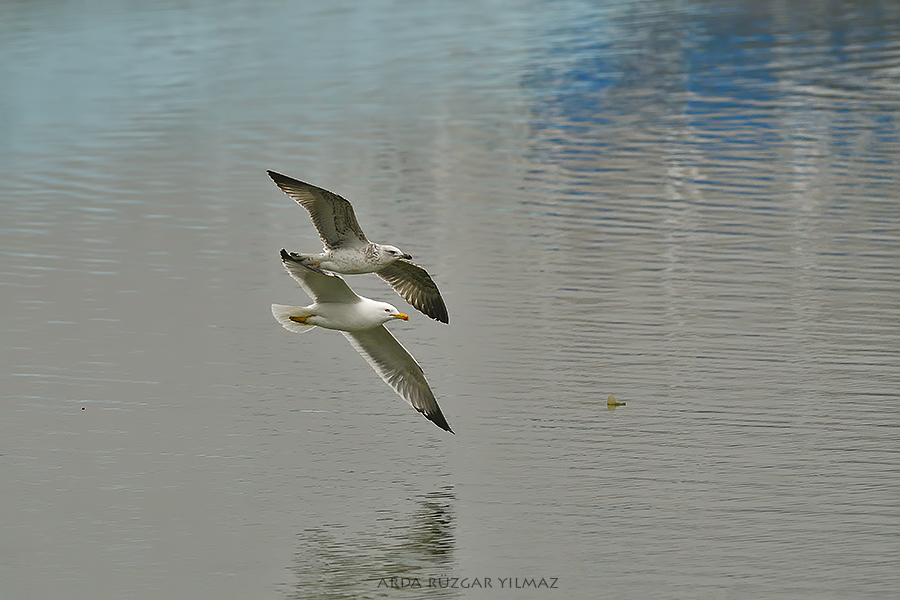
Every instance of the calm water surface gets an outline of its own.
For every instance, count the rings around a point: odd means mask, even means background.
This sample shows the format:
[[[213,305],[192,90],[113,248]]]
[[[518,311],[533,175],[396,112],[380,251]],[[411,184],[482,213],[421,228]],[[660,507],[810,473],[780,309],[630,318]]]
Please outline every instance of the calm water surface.
[[[900,7],[894,2],[645,2],[332,3],[224,2],[121,7],[62,2],[2,3],[0,16],[0,305],[4,322],[0,352],[0,595],[6,597],[138,598],[483,597],[636,598],[891,597],[900,586],[900,69]],[[265,169],[279,170],[346,195],[372,239],[400,244],[435,276],[452,314],[449,327],[416,314],[391,329],[422,364],[456,436],[446,435],[404,404],[334,331],[289,335],[270,317],[270,303],[306,304],[307,297],[282,270],[278,250],[315,251],[320,243],[306,215],[267,179]],[[360,294],[407,306],[374,276],[347,279]],[[527,578],[559,589],[507,589]],[[424,589],[386,589],[390,577]],[[607,410],[610,393],[627,405]]]

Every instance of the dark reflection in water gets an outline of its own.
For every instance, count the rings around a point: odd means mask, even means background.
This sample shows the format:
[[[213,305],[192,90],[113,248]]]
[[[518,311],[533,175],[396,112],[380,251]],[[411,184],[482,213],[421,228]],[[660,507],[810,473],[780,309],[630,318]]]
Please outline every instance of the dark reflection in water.
[[[371,525],[361,529],[356,525],[326,525],[308,529],[297,535],[300,543],[293,570],[296,576],[295,591],[290,597],[301,598],[331,598],[420,597],[422,593],[439,598],[458,598],[459,590],[441,586],[441,579],[452,575],[455,564],[454,554],[456,549],[454,507],[456,499],[452,485],[416,498],[416,508],[411,514],[397,518],[384,509],[376,511]]]

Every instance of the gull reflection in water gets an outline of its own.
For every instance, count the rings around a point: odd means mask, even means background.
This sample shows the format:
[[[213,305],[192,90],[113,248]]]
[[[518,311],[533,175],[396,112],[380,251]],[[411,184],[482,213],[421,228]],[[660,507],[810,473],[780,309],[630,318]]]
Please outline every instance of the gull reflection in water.
[[[450,486],[415,498],[415,507],[405,519],[388,514],[378,517],[363,530],[344,524],[326,524],[298,533],[299,544],[293,569],[296,579],[289,597],[296,598],[322,597],[327,598],[357,598],[382,597],[387,591],[392,595],[406,591],[414,595],[427,588],[430,598],[457,598],[461,589],[428,589],[429,578],[444,576],[454,571],[455,532],[454,511],[455,494]]]

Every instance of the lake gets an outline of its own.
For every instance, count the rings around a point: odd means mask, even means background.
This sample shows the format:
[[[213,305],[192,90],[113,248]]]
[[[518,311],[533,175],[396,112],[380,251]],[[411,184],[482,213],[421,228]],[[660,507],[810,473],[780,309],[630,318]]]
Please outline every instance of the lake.
[[[900,587],[900,5],[888,1],[759,3],[701,1],[295,3],[234,1],[177,3],[6,2],[0,8],[0,306],[4,320],[0,358],[0,596],[13,598],[888,598]],[[374,275],[345,276],[355,292],[393,304],[412,318],[387,326],[421,364],[455,435],[439,430],[399,398],[336,331],[289,334],[271,317],[271,303],[306,305],[310,300],[280,265],[279,250],[317,252],[322,246],[307,214],[268,180],[267,168],[319,185],[349,199],[370,239],[398,245],[434,276],[450,311],[449,326],[425,318]]]

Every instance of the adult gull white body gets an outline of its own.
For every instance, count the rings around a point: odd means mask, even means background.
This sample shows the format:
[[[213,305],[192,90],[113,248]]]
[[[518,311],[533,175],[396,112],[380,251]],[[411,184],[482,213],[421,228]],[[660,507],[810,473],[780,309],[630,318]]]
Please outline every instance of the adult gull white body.
[[[382,379],[417,410],[439,427],[453,433],[440,409],[419,364],[385,327],[384,323],[394,319],[408,320],[408,316],[400,312],[392,305],[359,296],[351,290],[341,276],[311,268],[282,248],[281,255],[285,268],[315,302],[311,306],[301,307],[272,304],[272,315],[289,331],[302,333],[316,326],[340,331],[369,363]]]
[[[324,252],[319,254],[290,254],[304,266],[345,274],[374,273],[389,283],[397,293],[418,310],[434,319],[445,323],[449,323],[449,315],[437,286],[425,269],[411,262],[412,257],[394,246],[371,243],[360,228],[351,204],[344,198],[326,190],[272,171],[267,172],[282,191],[307,210],[324,246]]]

